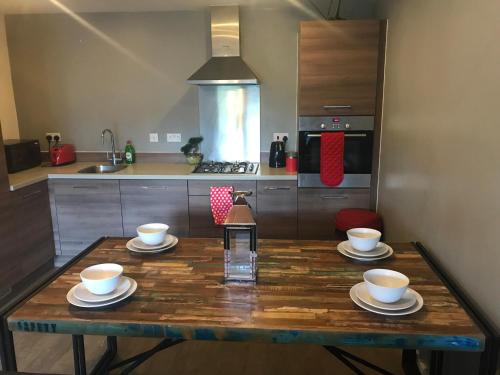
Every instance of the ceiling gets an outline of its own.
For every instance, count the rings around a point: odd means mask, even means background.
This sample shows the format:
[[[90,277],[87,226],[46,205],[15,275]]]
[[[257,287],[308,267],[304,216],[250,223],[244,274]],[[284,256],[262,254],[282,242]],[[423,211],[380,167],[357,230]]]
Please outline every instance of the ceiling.
[[[303,6],[309,1],[305,0],[0,0],[0,13],[10,14],[29,13],[54,13],[61,12],[61,4],[75,12],[124,12],[157,11],[190,10],[205,8],[211,5],[235,5],[280,7],[293,5],[298,6]]]

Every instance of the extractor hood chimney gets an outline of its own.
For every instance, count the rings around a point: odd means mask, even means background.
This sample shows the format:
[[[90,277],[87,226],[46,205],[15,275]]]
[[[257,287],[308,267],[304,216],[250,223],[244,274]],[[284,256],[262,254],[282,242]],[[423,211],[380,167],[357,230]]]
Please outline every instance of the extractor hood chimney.
[[[199,85],[226,85],[259,84],[258,79],[252,71],[240,57],[240,45],[239,6],[215,6],[211,8],[211,29],[212,57],[188,79],[188,83]]]

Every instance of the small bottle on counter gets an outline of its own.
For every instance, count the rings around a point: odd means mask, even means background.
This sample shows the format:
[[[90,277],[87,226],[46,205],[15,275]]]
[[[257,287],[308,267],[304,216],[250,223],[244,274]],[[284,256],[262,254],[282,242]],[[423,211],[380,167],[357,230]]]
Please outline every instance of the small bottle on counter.
[[[127,164],[131,164],[135,163],[135,149],[133,146],[131,141],[129,140],[128,139],[125,149],[125,160]]]

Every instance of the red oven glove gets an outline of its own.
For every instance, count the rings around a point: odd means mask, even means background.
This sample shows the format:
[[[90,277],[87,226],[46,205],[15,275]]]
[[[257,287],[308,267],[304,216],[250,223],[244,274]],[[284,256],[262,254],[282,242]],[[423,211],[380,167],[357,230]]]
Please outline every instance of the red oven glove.
[[[323,184],[334,187],[339,185],[344,179],[344,132],[321,132],[320,157],[320,178]]]
[[[233,187],[231,186],[226,186],[222,187],[210,187],[210,197],[211,209],[213,218],[216,225],[222,225],[224,222],[229,212],[233,205],[233,201],[232,197]]]

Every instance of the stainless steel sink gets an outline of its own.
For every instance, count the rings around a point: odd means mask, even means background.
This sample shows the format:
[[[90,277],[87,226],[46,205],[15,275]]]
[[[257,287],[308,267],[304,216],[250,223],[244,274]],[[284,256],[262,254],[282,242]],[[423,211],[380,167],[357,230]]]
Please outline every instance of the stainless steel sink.
[[[92,174],[96,174],[113,173],[122,170],[128,166],[124,165],[93,165],[95,166],[90,166],[82,169],[77,172],[79,173]]]

